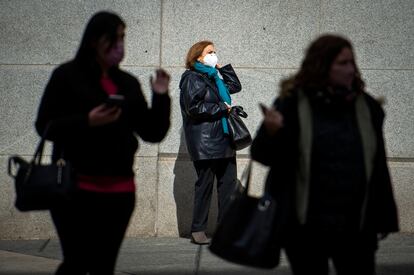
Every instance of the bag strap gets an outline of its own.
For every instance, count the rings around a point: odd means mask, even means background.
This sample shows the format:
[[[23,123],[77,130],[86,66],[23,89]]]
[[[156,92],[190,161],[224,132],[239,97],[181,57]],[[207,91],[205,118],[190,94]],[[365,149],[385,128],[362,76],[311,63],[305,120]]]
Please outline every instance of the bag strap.
[[[46,136],[49,130],[51,122],[49,122],[46,127],[41,137],[41,139],[37,147],[33,157],[31,161],[29,163],[20,157],[16,155],[10,157],[8,160],[7,172],[10,177],[16,178],[18,172],[14,173],[13,172],[13,168],[16,167],[24,165],[29,165],[31,166],[35,164],[40,164],[43,152],[44,146],[46,140]]]
[[[250,159],[247,165],[242,174],[241,181],[245,180],[245,187],[243,192],[246,194],[247,194],[249,189],[251,178],[252,165],[253,161]]]
[[[14,157],[11,157],[8,159],[8,163],[7,172],[9,176],[15,178],[16,176],[16,175],[12,173],[12,167],[13,163],[15,163]]]
[[[21,158],[17,156],[13,156],[8,159],[8,163],[7,172],[10,177],[16,178],[17,174],[17,170],[14,174],[12,168],[15,167],[20,166],[26,162]]]
[[[242,106],[238,105],[234,106],[232,106],[232,111],[236,112],[237,115],[241,117],[246,118],[248,117],[248,115],[244,110]]]
[[[46,137],[50,128],[51,122],[49,122],[46,126],[46,127],[41,137],[41,139],[38,145],[32,160],[31,163],[40,164],[43,153],[44,145],[45,145]]]

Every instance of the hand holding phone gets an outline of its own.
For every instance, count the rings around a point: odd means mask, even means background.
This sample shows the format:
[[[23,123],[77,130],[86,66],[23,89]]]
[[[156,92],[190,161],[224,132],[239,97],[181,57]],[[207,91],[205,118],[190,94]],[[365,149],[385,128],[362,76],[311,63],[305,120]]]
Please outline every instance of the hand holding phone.
[[[113,95],[109,95],[105,102],[105,104],[109,107],[122,107],[124,103],[124,96],[119,94],[115,94]]]
[[[263,120],[263,124],[265,127],[269,135],[274,135],[279,129],[283,127],[283,115],[278,111],[273,108],[267,108],[263,103],[259,103],[259,105],[263,114],[264,119]]]
[[[110,107],[109,106],[105,104],[101,104],[92,109],[88,114],[88,121],[89,125],[93,127],[105,125],[114,122],[119,119],[120,116],[122,112],[122,109],[114,106]]]

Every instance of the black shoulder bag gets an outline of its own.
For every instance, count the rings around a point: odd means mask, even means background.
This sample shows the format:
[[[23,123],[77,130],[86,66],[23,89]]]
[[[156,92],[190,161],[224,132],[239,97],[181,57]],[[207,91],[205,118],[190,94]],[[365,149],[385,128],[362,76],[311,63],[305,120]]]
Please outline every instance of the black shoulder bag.
[[[11,156],[8,161],[8,174],[14,179],[16,196],[15,205],[18,210],[22,211],[47,210],[59,203],[69,200],[74,189],[75,183],[75,177],[71,166],[69,162],[63,159],[63,155],[57,162],[49,164],[42,164],[41,162],[46,135],[49,127],[47,127],[34,154],[33,159],[29,162],[18,156]]]
[[[209,248],[212,253],[228,261],[249,266],[263,268],[274,268],[279,264],[280,258],[280,239],[278,218],[279,216],[278,205],[274,199],[267,193],[260,198],[250,197],[248,193],[252,163],[250,162],[245,172],[246,178],[246,186],[242,189],[238,188],[232,197],[230,206],[224,214],[222,222],[217,227],[210,244]]]

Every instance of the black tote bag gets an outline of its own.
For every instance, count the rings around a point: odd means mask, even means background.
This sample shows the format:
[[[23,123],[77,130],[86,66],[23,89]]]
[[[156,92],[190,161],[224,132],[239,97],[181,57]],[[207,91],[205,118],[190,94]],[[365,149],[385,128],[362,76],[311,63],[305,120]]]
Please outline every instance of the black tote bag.
[[[19,211],[48,210],[55,205],[69,200],[74,190],[75,182],[73,170],[69,162],[61,158],[57,162],[49,164],[42,164],[41,162],[46,135],[48,127],[47,127],[35,152],[33,159],[29,162],[18,156],[10,156],[8,163],[8,173],[14,180],[16,196],[15,205]]]
[[[235,263],[254,267],[265,268],[274,268],[279,264],[280,258],[280,247],[278,223],[278,206],[276,202],[270,195],[265,193],[264,197],[258,198],[252,197],[248,195],[249,183],[250,185],[251,161],[246,171],[247,177],[245,189],[238,189],[232,197],[232,202],[223,217],[222,223],[218,225],[211,241],[209,248],[212,253],[224,259]]]
[[[233,148],[236,150],[241,150],[249,146],[252,142],[252,138],[249,131],[247,127],[243,122],[242,117],[247,118],[248,114],[244,111],[242,106],[233,106],[229,114],[228,119],[229,130]]]

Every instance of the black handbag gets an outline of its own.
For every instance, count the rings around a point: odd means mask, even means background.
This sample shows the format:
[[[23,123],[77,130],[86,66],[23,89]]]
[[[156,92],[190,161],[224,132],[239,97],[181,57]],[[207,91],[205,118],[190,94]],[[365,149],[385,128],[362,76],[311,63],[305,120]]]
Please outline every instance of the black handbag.
[[[240,150],[245,148],[252,143],[252,138],[248,129],[244,123],[241,118],[247,118],[248,114],[244,111],[242,106],[233,106],[229,114],[228,119],[229,130],[233,148],[236,150]]]
[[[248,195],[248,191],[250,182],[251,162],[250,162],[246,171],[247,177],[245,188],[237,188],[231,199],[232,201],[227,210],[224,214],[222,222],[218,225],[211,241],[209,248],[212,253],[228,261],[249,266],[263,268],[274,268],[279,264],[280,258],[280,239],[278,224],[278,204],[270,195],[265,193],[261,198],[252,197]]]
[[[8,173],[14,180],[16,196],[15,203],[16,208],[21,211],[43,210],[47,210],[55,205],[69,200],[73,192],[75,184],[75,177],[71,166],[69,162],[61,158],[54,163],[48,164],[42,164],[41,162],[47,129],[46,129],[36,150],[33,159],[29,162],[18,156],[11,156],[8,161]]]

